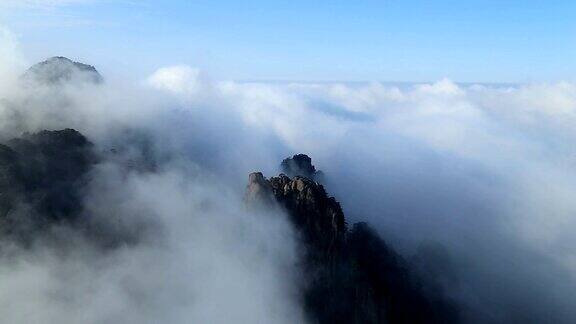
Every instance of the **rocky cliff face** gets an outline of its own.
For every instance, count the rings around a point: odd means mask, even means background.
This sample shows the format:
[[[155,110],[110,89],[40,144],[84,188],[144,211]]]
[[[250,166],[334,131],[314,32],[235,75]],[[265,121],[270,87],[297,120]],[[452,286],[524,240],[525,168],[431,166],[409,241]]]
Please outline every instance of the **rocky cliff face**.
[[[425,290],[426,283],[422,281],[413,274],[404,259],[396,253],[365,223],[354,224],[349,230],[340,205],[334,198],[329,196],[323,186],[305,175],[312,177],[318,174],[309,157],[301,154],[284,160],[281,166],[284,171],[289,171],[295,176],[291,177],[284,174],[267,179],[260,173],[250,174],[246,197],[247,203],[251,206],[263,205],[268,206],[275,205],[285,210],[301,237],[304,247],[303,260],[303,270],[308,280],[304,294],[306,309],[315,323],[453,323],[458,322],[458,316],[454,306],[437,291]]]
[[[248,204],[264,204],[268,206],[277,204],[289,213],[290,219],[301,233],[304,243],[314,247],[310,252],[315,254],[315,261],[321,262],[335,255],[334,253],[341,247],[344,241],[346,232],[346,225],[343,212],[338,202],[332,197],[328,196],[323,186],[305,177],[297,176],[290,178],[283,174],[266,180],[261,173],[254,173],[249,176],[249,183],[246,196]]]

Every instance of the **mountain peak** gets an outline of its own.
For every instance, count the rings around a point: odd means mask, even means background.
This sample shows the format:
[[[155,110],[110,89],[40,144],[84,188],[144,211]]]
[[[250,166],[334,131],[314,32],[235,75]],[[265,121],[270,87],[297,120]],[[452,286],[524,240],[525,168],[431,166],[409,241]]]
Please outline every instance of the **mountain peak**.
[[[281,169],[283,173],[290,177],[301,176],[318,182],[322,182],[322,172],[317,170],[312,163],[312,159],[306,154],[297,154],[293,156],[285,159],[281,162]]]
[[[23,77],[26,80],[31,80],[43,84],[47,84],[51,85],[56,84],[60,84],[64,82],[77,81],[99,84],[104,80],[94,66],[74,61],[68,58],[61,56],[55,56],[34,65],[27,70]]]

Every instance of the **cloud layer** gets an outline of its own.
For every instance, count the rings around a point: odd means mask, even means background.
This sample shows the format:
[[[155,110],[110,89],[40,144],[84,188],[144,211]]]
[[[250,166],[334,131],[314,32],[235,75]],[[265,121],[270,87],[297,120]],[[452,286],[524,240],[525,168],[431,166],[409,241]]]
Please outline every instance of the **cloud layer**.
[[[210,85],[215,101],[238,113],[244,126],[236,136],[243,137],[244,128],[265,134],[270,142],[246,146],[244,161],[256,152],[284,155],[300,152],[310,153],[327,174],[329,189],[342,201],[348,216],[355,220],[367,220],[377,225],[387,239],[409,256],[434,241],[449,252],[457,280],[444,283],[452,296],[461,302],[468,320],[478,322],[541,322],[551,318],[560,322],[574,321],[572,290],[576,287],[574,239],[570,235],[576,227],[574,216],[576,209],[573,198],[576,193],[572,126],[576,115],[576,87],[570,83],[537,84],[513,86],[457,85],[447,79],[434,83],[410,86],[325,84],[273,84],[222,82]],[[230,151],[225,143],[211,143],[222,151]],[[167,87],[156,84],[161,90]]]
[[[191,322],[227,323],[231,321],[289,323],[305,321],[298,295],[298,242],[282,214],[271,213],[259,215],[244,212],[241,200],[248,172],[258,170],[272,176],[283,157],[302,152],[311,155],[317,167],[325,172],[328,190],[342,202],[347,216],[353,221],[364,220],[375,224],[382,235],[408,258],[435,245],[446,251],[452,274],[435,278],[461,306],[469,322],[573,322],[576,318],[573,292],[576,287],[576,255],[574,238],[576,206],[575,155],[576,85],[565,83],[510,86],[459,85],[447,80],[418,85],[281,83],[277,84],[213,81],[192,67],[176,66],[158,70],[140,84],[115,83],[25,87],[17,86],[18,56],[14,48],[3,60],[2,71],[10,71],[0,108],[1,137],[6,139],[28,131],[73,127],[87,135],[105,157],[113,149],[119,153],[96,169],[85,203],[86,215],[117,232],[145,231],[141,242],[105,253],[80,236],[69,235],[72,247],[63,254],[41,243],[30,251],[8,246],[0,266],[2,315],[10,322],[96,323]],[[125,171],[117,161],[153,161],[156,172]],[[431,269],[448,262],[444,259],[424,265]]]

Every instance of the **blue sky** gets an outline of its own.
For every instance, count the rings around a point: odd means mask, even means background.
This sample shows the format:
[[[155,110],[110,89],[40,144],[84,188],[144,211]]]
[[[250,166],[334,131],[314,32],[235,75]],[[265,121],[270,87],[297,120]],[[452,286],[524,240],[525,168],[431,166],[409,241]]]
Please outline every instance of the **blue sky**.
[[[315,1],[311,0],[271,1],[227,1],[46,0],[0,0],[0,23],[16,34],[25,57],[31,62],[55,55],[64,55],[96,65],[105,72],[114,70],[143,76],[164,65],[185,64],[201,68],[217,78],[243,80],[434,81],[445,77],[462,82],[550,82],[576,79],[576,1],[562,0],[458,0]]]

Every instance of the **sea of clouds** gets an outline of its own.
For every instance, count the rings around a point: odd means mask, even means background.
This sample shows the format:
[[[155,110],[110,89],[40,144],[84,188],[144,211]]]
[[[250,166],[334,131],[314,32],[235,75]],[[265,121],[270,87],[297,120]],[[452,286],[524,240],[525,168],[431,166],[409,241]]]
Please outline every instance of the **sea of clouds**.
[[[567,83],[504,85],[458,84],[446,79],[430,83],[398,86],[380,83],[276,83],[219,81],[190,66],[163,67],[136,84],[117,78],[99,85],[87,83],[28,88],[19,86],[18,77],[26,67],[9,32],[0,30],[0,95],[0,137],[4,139],[43,129],[75,128],[87,136],[102,153],[120,147],[122,162],[151,158],[158,167],[154,173],[127,172],[114,161],[99,164],[85,199],[86,214],[119,231],[131,231],[145,223],[142,242],[105,252],[75,234],[69,234],[71,247],[61,254],[40,240],[34,249],[9,248],[0,257],[0,310],[2,322],[87,323],[173,323],[196,322],[293,323],[306,321],[299,298],[298,241],[284,215],[270,212],[256,215],[243,210],[242,197],[249,171],[263,171],[268,177],[277,174],[279,160],[296,153],[310,154],[314,164],[326,174],[326,189],[340,201],[350,222],[369,221],[407,260],[427,246],[436,246],[446,252],[437,266],[447,270],[437,275],[447,294],[459,303],[467,321],[481,323],[570,323],[576,321],[576,144],[576,84]]]

